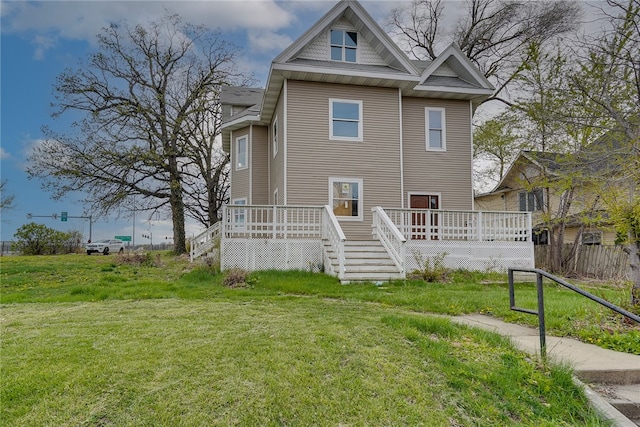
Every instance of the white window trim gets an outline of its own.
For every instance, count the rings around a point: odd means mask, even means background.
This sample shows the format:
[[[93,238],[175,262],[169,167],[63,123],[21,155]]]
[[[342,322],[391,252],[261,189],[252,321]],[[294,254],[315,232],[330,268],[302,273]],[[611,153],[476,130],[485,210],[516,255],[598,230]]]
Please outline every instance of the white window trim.
[[[329,177],[328,196],[328,203],[330,207],[333,207],[333,186],[334,182],[339,182],[358,183],[358,216],[340,216],[336,215],[336,218],[340,221],[363,221],[364,203],[363,179],[359,178],[331,177]]]
[[[334,62],[341,62],[346,63],[355,64],[359,63],[360,57],[360,42],[361,36],[359,32],[355,30],[344,27],[345,28],[337,27],[333,27],[328,30],[327,38],[328,46],[328,60]],[[345,59],[346,53],[345,51],[347,47],[344,43],[344,36],[343,39],[343,45],[333,45],[331,41],[331,32],[332,30],[348,32],[356,33],[357,41],[355,48],[349,46],[349,49],[354,49],[356,52],[356,62],[346,61]],[[341,46],[342,50],[341,60],[332,59],[331,54],[331,50],[333,46]]]
[[[339,141],[346,141],[363,142],[363,100],[351,100],[345,99],[329,98],[329,139]],[[358,131],[358,136],[354,137],[334,136],[333,131],[333,124],[334,120],[333,113],[333,105],[335,102],[344,103],[358,104],[359,108]]]
[[[235,152],[234,166],[236,171],[243,170],[248,168],[249,158],[249,139],[248,135],[243,135],[235,139],[235,147],[234,154]],[[238,161],[239,159],[239,141],[242,139],[246,139],[246,152],[245,165],[240,167]]]
[[[272,140],[273,158],[275,158],[278,153],[279,149],[279,133],[280,133],[279,129],[278,118],[275,114],[274,119],[272,125],[272,133],[271,131]]]
[[[446,119],[445,108],[431,107],[425,107],[425,135],[426,151],[433,151],[442,152],[446,151]],[[442,127],[441,132],[442,148],[434,147],[436,148],[430,146],[429,135],[430,128],[429,117],[429,111],[437,111],[441,112],[442,118]]]
[[[246,227],[246,209],[239,210],[233,209],[234,217],[232,222],[234,229],[239,230],[244,230]],[[237,198],[232,200],[232,205],[248,205],[248,198]],[[237,220],[241,215],[243,219],[241,223]]]
[[[273,193],[273,197],[274,205],[278,205],[279,193],[279,191],[277,187],[276,188]]]

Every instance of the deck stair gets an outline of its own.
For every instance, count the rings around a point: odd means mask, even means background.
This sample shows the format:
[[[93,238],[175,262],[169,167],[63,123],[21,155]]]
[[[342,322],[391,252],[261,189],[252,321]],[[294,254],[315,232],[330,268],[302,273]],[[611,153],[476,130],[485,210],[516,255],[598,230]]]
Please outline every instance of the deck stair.
[[[601,396],[635,425],[640,426],[640,365],[635,369],[612,369],[576,370],[576,376],[585,382],[589,384],[590,388]]]
[[[380,242],[372,240],[360,241],[350,241],[348,240],[344,242],[345,263],[345,274],[341,281],[344,283],[368,281],[375,282],[402,279],[403,275],[394,263]],[[338,259],[328,245],[325,246],[331,265],[329,270],[337,273],[338,269]]]

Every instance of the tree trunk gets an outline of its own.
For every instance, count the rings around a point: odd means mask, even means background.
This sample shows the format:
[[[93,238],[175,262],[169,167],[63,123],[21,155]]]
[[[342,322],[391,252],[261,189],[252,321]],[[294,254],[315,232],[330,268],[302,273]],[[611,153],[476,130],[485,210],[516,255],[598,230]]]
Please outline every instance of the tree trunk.
[[[186,247],[185,214],[183,195],[182,182],[178,168],[178,163],[176,158],[169,158],[170,194],[169,200],[172,212],[174,252],[177,256],[187,252]]]
[[[174,248],[174,254],[179,255],[187,252],[186,247],[186,241],[184,205],[182,198],[182,190],[179,182],[173,181],[171,191],[170,202],[172,213]]]

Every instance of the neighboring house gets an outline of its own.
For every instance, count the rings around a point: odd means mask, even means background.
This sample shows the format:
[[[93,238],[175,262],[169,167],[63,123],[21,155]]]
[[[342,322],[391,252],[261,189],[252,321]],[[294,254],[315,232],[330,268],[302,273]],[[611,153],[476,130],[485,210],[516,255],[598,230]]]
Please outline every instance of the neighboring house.
[[[606,213],[598,202],[594,192],[589,187],[588,182],[589,174],[597,172],[594,168],[602,168],[601,162],[584,162],[576,166],[576,161],[566,161],[562,154],[536,151],[522,151],[507,171],[503,178],[493,190],[475,197],[475,209],[490,211],[509,211],[532,212],[533,237],[535,244],[549,244],[549,229],[548,220],[543,213],[547,208],[552,218],[556,217],[567,197],[566,192],[554,189],[562,186],[544,185],[546,181],[559,181],[571,173],[578,181],[581,176],[585,177],[584,182],[576,186],[565,222],[564,243],[577,243],[589,245],[611,245],[615,243],[616,236]]]
[[[467,240],[470,232],[482,236],[473,212],[472,157],[472,116],[475,106],[493,93],[493,87],[455,45],[449,45],[435,61],[413,61],[406,56],[357,1],[339,1],[326,15],[272,61],[265,89],[224,87],[220,95],[223,110],[222,143],[231,158],[231,194],[223,237],[246,238],[274,237],[284,228],[291,228],[300,214],[292,207],[327,207],[325,214],[301,222],[313,224],[320,218],[322,239],[327,243],[327,220],[336,230],[337,240],[371,242],[380,237],[380,217],[395,222],[392,232],[407,240],[440,241],[433,253],[449,253],[453,260],[455,249],[446,247],[444,229],[458,228],[455,240]],[[257,256],[248,246],[257,242],[248,240],[243,243],[244,254],[229,256],[222,247],[223,266],[273,267],[264,257],[275,257],[274,252]],[[395,255],[400,276],[404,275],[405,261],[427,255],[409,252],[402,241]],[[269,205],[280,209],[259,211],[237,205]],[[234,234],[254,228],[257,220],[263,235]],[[324,250],[324,269],[331,271],[331,261]],[[460,212],[456,220],[444,211]],[[462,257],[469,258],[470,248],[464,248]],[[520,240],[526,240],[519,229],[516,233]],[[285,233],[282,238],[293,239],[294,235]],[[517,216],[525,223],[527,216]],[[318,254],[316,247],[308,253]],[[275,268],[286,268],[286,263]]]

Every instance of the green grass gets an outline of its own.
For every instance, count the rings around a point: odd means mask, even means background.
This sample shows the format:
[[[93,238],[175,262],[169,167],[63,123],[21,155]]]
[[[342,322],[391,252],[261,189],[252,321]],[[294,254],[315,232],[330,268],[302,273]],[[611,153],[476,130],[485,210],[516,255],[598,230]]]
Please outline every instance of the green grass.
[[[185,258],[177,258],[166,253],[152,257],[149,263],[135,265],[119,262],[117,256],[95,256],[77,255],[30,257],[1,257],[0,300],[2,304],[37,302],[68,302],[137,299],[167,299],[252,298],[288,294],[350,299],[379,303],[419,312],[455,315],[474,313],[488,314],[510,322],[537,327],[537,316],[510,310],[505,274],[457,272],[452,275],[450,283],[427,283],[423,281],[399,281],[377,286],[373,283],[342,285],[334,278],[320,274],[272,271],[253,273],[251,289],[231,289],[221,286],[223,275],[215,274],[209,268],[189,264]],[[619,315],[565,288],[547,282],[545,286],[545,312],[547,333],[558,336],[569,336],[607,348],[640,355],[640,327],[623,323]],[[580,284],[585,290],[629,310],[629,287],[595,284]],[[518,306],[533,309],[538,308],[534,283],[521,283],[516,286],[516,302]]]
[[[448,319],[432,318],[355,301],[282,296],[264,300],[216,301],[179,299],[14,305],[3,307],[2,425],[126,425],[436,425],[602,425],[572,382],[566,368],[538,369],[499,336],[453,324]]]
[[[492,425],[554,426],[561,425],[605,425],[590,409],[582,392],[572,384],[570,368],[539,365],[498,335],[461,326],[427,313],[458,314],[480,312],[523,323],[535,324],[535,317],[509,311],[505,276],[458,272],[448,284],[432,284],[416,281],[398,282],[377,286],[373,284],[341,285],[334,277],[303,272],[260,272],[250,275],[250,286],[232,289],[221,285],[225,276],[165,254],[144,265],[130,265],[113,256],[0,257],[2,346],[1,425],[35,426],[48,425],[143,425],[446,425],[459,426]],[[550,285],[546,290],[548,324],[561,333],[589,330],[611,321],[596,305],[589,305],[569,292]],[[519,284],[517,291],[519,305],[536,305],[533,285]],[[615,333],[623,338],[620,345],[638,344],[637,331],[617,329]],[[610,299],[623,298],[624,291],[614,287],[591,289]]]

